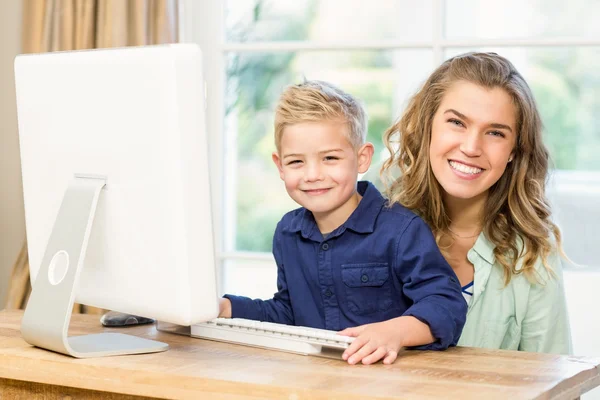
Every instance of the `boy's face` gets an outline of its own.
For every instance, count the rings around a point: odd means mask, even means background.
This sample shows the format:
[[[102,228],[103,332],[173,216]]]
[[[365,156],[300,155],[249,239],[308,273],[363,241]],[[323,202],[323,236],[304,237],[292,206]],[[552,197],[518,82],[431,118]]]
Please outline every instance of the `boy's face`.
[[[278,167],[281,179],[285,182],[286,189],[291,198],[299,204],[312,212],[317,220],[324,218],[338,222],[338,226],[344,223],[356,207],[358,200],[356,190],[358,174],[366,172],[369,168],[374,148],[369,142],[358,149],[354,148],[349,141],[349,129],[346,123],[324,121],[322,122],[309,122],[286,126],[282,135],[279,154],[273,152],[273,160]]]

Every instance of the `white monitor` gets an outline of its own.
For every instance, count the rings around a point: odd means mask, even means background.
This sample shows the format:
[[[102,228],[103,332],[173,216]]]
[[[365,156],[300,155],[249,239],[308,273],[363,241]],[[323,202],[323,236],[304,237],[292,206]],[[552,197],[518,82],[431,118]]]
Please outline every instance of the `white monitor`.
[[[157,319],[181,325],[189,325],[215,318],[218,312],[205,123],[205,104],[201,52],[195,44],[170,45],[24,55],[15,59],[16,89],[26,223],[32,290],[22,324],[23,337],[31,344],[79,357],[165,350],[147,343],[136,349],[127,339],[65,337],[73,302]]]

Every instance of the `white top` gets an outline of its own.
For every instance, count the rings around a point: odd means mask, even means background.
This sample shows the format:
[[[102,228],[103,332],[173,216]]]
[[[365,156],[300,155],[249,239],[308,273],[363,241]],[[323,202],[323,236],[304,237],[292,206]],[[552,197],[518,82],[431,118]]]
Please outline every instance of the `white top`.
[[[463,296],[468,304],[470,304],[473,294],[474,281],[472,281],[466,285],[462,287],[462,292]]]

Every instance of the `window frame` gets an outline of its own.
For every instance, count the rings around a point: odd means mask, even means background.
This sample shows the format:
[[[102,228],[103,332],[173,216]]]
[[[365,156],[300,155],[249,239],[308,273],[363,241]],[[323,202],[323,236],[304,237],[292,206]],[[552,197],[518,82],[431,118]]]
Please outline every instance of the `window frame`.
[[[563,37],[520,39],[448,39],[444,38],[445,0],[433,0],[432,14],[433,24],[432,40],[422,41],[384,40],[374,40],[338,42],[314,41],[251,42],[226,42],[225,37],[225,0],[180,0],[180,27],[179,36],[181,42],[193,42],[199,44],[203,52],[203,64],[205,80],[207,84],[207,110],[206,117],[209,136],[212,205],[222,205],[213,209],[213,219],[218,267],[219,288],[223,288],[223,264],[229,260],[258,261],[274,262],[271,253],[240,251],[224,251],[226,240],[233,240],[231,229],[235,229],[235,220],[224,213],[228,206],[235,205],[235,198],[228,198],[228,193],[235,193],[235,180],[218,179],[223,176],[235,176],[235,159],[225,159],[225,146],[235,146],[235,138],[226,138],[224,134],[224,124],[225,112],[224,105],[226,57],[228,53],[277,52],[349,50],[378,50],[423,49],[432,50],[434,66],[443,62],[445,50],[449,48],[530,47],[600,47],[600,39]]]

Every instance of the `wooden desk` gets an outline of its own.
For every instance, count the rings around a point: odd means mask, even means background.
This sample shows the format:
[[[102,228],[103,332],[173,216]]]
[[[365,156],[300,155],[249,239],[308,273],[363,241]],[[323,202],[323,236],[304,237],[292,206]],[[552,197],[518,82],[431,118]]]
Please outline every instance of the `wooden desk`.
[[[22,311],[0,311],[0,398],[24,397],[50,398],[81,397],[104,399],[146,397],[198,399],[202,398],[251,399],[275,398],[290,399],[356,399],[369,397],[400,398],[518,399],[567,399],[574,398],[600,384],[600,359],[466,348],[453,348],[443,352],[403,351],[393,365],[350,366],[342,361],[284,353],[196,339],[157,331],[153,325],[109,330],[129,333],[170,343],[171,349],[167,352],[143,355],[88,359],[77,359],[32,347],[23,341],[19,333]],[[75,335],[103,331],[97,316],[73,315],[70,334]]]

